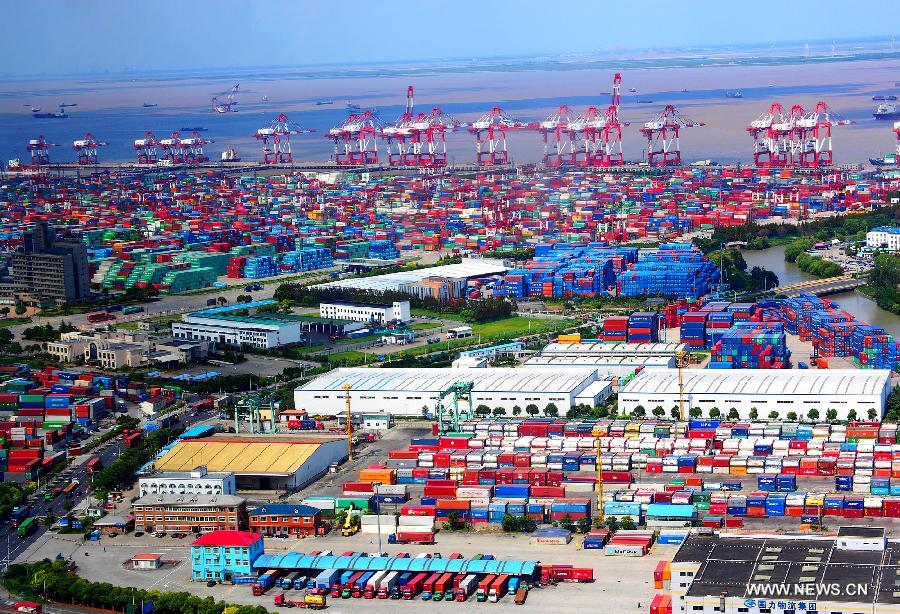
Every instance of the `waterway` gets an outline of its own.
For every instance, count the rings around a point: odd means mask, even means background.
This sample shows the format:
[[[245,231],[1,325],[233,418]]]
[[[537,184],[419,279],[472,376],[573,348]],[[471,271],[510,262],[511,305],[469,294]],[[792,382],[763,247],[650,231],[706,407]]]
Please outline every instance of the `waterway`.
[[[852,314],[859,320],[883,328],[889,333],[893,334],[895,338],[900,338],[900,316],[879,308],[876,303],[860,293],[854,291],[831,295],[827,297],[837,302],[841,308]],[[759,266],[774,272],[778,277],[781,286],[817,278],[800,270],[795,264],[786,262],[784,258],[785,246],[778,246],[763,250],[744,250],[742,254],[749,268]]]

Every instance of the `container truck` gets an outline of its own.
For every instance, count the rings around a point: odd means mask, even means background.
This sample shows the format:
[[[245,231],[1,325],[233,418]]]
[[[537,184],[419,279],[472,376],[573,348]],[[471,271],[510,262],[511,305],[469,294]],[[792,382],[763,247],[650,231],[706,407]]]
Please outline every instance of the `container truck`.
[[[366,599],[374,599],[378,593],[381,584],[387,576],[389,572],[386,569],[375,573],[368,581],[365,587],[363,597]]]
[[[434,592],[435,586],[441,575],[441,573],[434,573],[428,575],[422,585],[422,589],[421,596],[422,600],[430,600],[432,597]]]
[[[350,572],[353,574],[348,581],[341,586],[339,594],[342,599],[349,599],[352,595],[353,588],[359,580],[364,576],[366,572],[359,571],[357,572]]]
[[[406,585],[416,574],[409,572],[403,572],[398,577],[396,586],[389,593],[390,599],[400,599],[403,595],[403,589]]]
[[[590,568],[575,568],[570,565],[543,565],[538,567],[539,571],[539,576],[541,584],[548,584],[552,582],[593,582],[593,570]]]
[[[340,575],[340,570],[336,569],[326,569],[320,573],[315,577],[313,589],[314,590],[320,593],[328,592],[335,583],[338,582]]]
[[[397,588],[400,576],[400,572],[389,572],[381,581],[378,587],[377,594],[377,599],[387,599],[396,588]]]
[[[371,572],[366,572],[358,578],[351,588],[351,597],[356,598],[361,598],[365,593],[368,583],[375,574],[376,572],[369,571]]]
[[[294,572],[289,574],[285,575],[278,579],[277,583],[277,587],[286,590],[292,589],[294,585],[295,580],[301,576],[300,572]]]
[[[420,593],[424,582],[429,575],[425,573],[418,573],[409,580],[402,588],[402,595],[403,599],[410,600],[412,599]]]
[[[305,595],[301,601],[287,600],[283,593],[275,596],[274,601],[274,605],[278,607],[286,607],[290,608],[297,607],[318,610],[325,609],[326,605],[326,597],[323,595],[317,595],[311,594]]]
[[[475,591],[478,584],[477,576],[474,574],[467,574],[460,582],[454,592],[454,599],[458,602],[465,602]]]
[[[277,570],[271,570],[258,577],[256,582],[252,586],[252,594],[255,596],[261,596],[272,587],[280,576],[280,572]]]
[[[432,601],[441,601],[446,598],[448,601],[452,600],[454,573],[443,573],[435,584]]]
[[[394,534],[388,535],[388,544],[423,544],[427,545],[434,544],[434,531],[406,531],[398,531]]]
[[[347,570],[340,573],[340,574],[332,583],[329,589],[329,593],[332,598],[338,598],[340,597],[343,586],[348,583],[350,579],[355,573],[351,570]]]
[[[483,602],[487,601],[488,594],[491,586],[498,576],[494,574],[489,574],[483,577],[478,584],[476,591],[476,600],[479,602]]]
[[[500,574],[490,586],[488,596],[488,601],[492,602],[496,602],[498,601],[507,594],[508,588],[509,574]]]
[[[524,586],[520,586],[515,594],[515,605],[523,605],[527,599],[528,589]]]
[[[294,580],[292,586],[293,590],[301,590],[307,587],[309,579],[306,575],[299,574]]]

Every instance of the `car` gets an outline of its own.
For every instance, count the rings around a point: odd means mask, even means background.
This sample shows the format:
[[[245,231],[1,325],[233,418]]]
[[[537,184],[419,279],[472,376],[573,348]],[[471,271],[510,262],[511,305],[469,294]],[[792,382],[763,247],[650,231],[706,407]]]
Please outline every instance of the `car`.
[[[217,581],[213,580],[209,580],[207,583],[207,587],[213,587],[217,585]]]
[[[167,535],[166,532],[162,531],[159,531],[154,534],[156,538],[162,538],[166,536]]]
[[[111,538],[115,537],[119,534],[116,532],[111,532],[106,535]]]
[[[144,536],[144,532],[138,531],[137,530],[134,534],[134,537],[140,537]]]

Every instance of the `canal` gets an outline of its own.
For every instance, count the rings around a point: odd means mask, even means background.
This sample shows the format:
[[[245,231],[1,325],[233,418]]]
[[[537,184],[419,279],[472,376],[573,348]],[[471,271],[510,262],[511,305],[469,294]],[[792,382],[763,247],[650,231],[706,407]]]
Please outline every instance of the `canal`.
[[[837,302],[841,308],[852,314],[859,320],[883,328],[896,338],[900,338],[900,316],[893,314],[878,307],[876,303],[858,292],[847,292],[826,297]],[[743,250],[742,254],[749,268],[759,266],[773,272],[777,275],[781,285],[816,279],[815,277],[800,270],[795,264],[786,262],[784,258],[785,246],[777,246],[762,250]]]

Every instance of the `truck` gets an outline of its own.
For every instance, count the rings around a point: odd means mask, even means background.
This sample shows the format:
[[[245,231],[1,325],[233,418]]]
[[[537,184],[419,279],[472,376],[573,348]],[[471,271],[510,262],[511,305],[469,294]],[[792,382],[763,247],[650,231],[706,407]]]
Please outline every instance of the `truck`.
[[[391,571],[381,580],[377,590],[377,599],[387,599],[391,593],[398,585],[401,572]]]
[[[270,570],[258,577],[256,582],[252,586],[251,588],[253,596],[261,596],[271,588],[272,588],[280,576],[280,570]]]
[[[514,601],[515,605],[523,605],[527,599],[528,589],[524,586],[520,586],[516,592]]]
[[[316,575],[314,582],[313,590],[324,593],[329,591],[333,585],[339,581],[340,574],[340,570],[336,569],[327,569]]]
[[[36,527],[36,517],[29,517],[20,523],[17,528],[17,534],[20,539],[25,537],[31,533]]]
[[[398,531],[397,533],[388,535],[388,543],[391,544],[434,544],[434,531]]]
[[[294,585],[294,581],[302,574],[299,572],[294,572],[281,577],[277,580],[277,587],[286,590],[292,589]]]
[[[488,601],[495,603],[507,594],[508,588],[509,574],[499,574],[491,585],[488,594]]]
[[[460,582],[454,592],[454,599],[458,602],[463,602],[474,593],[478,585],[477,575],[473,574],[467,574]]]
[[[423,583],[421,595],[422,600],[428,601],[433,597],[435,586],[437,582],[442,574],[440,572],[429,574]]]
[[[403,572],[399,575],[396,587],[390,591],[389,595],[391,599],[401,599],[403,594],[403,589],[405,586],[416,574],[412,572]]]
[[[145,311],[145,308],[142,306],[129,306],[122,309],[122,313],[126,315],[136,314],[137,313],[141,313]]]
[[[326,605],[326,597],[323,595],[306,594],[301,601],[295,601],[287,599],[283,593],[275,596],[274,601],[274,605],[278,607],[286,607],[290,608],[295,607],[317,610],[325,609]]]
[[[349,579],[355,574],[352,570],[347,570],[342,572],[336,580],[332,582],[329,593],[332,598],[339,598],[341,595],[342,588],[351,580]]]
[[[15,507],[12,511],[10,515],[11,521],[13,527],[18,527],[24,520],[28,518],[30,514],[31,506],[26,504],[25,506],[21,506]]]
[[[350,596],[354,598],[361,598],[365,593],[366,588],[369,581],[375,574],[376,572],[371,571],[369,572],[365,572],[352,584]]]
[[[553,582],[577,582],[581,583],[593,581],[593,570],[590,568],[575,568],[570,565],[542,565],[538,567],[538,576],[542,584],[549,584]]]
[[[445,599],[450,601],[453,593],[453,583],[454,573],[443,573],[435,584],[432,599],[434,601],[441,601]]]
[[[342,584],[339,595],[341,599],[349,599],[352,595],[352,591],[354,587],[359,580],[366,572],[359,571],[353,572],[348,581]]]
[[[495,574],[487,574],[478,584],[476,591],[476,600],[479,602],[486,602],[491,586],[498,576]]]
[[[293,590],[301,590],[307,587],[309,578],[301,573],[294,579],[292,586]]]
[[[428,573],[418,573],[409,580],[402,588],[402,597],[406,600],[411,600],[421,592],[423,584],[428,577]]]
[[[89,313],[87,316],[87,321],[91,323],[97,323],[107,321],[113,321],[117,319],[115,315],[105,312],[96,312],[94,313]]]
[[[0,604],[0,612],[14,612],[28,614],[43,614],[43,606],[38,603],[24,601],[18,602],[5,601]]]
[[[382,582],[387,577],[389,573],[386,569],[373,574],[366,584],[363,596],[366,599],[371,599],[375,598],[379,591]]]

